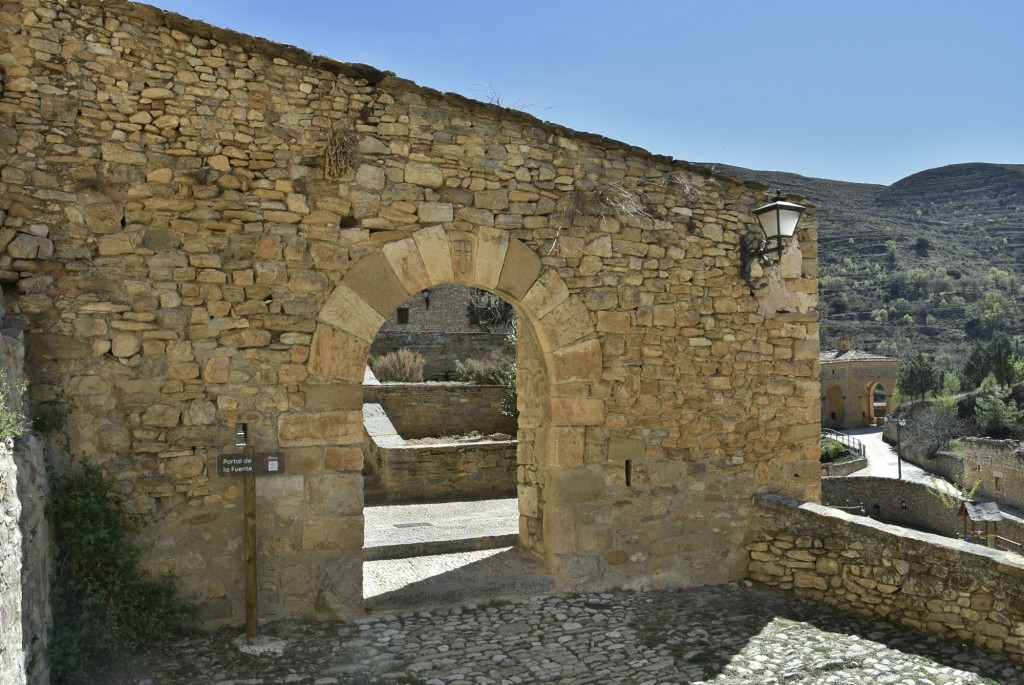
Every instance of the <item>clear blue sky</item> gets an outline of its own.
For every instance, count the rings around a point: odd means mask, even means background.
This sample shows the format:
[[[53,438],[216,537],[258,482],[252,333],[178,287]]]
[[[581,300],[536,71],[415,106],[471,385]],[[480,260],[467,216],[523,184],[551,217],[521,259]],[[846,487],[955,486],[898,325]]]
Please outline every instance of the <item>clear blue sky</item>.
[[[679,159],[721,163],[849,181],[887,184],[924,169],[962,162],[1024,163],[1024,0],[858,0],[696,1],[522,0],[518,2],[427,0],[362,1],[324,0],[156,0],[151,4],[220,26],[290,44],[340,61],[364,63],[430,87],[484,100],[496,92],[504,104],[574,129],[600,134]]]

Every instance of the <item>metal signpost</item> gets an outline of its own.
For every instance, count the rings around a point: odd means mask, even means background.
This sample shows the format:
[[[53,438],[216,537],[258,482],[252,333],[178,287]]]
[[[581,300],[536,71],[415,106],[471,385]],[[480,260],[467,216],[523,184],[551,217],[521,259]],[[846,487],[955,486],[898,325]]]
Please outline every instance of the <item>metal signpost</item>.
[[[218,477],[243,477],[243,508],[244,580],[247,639],[251,642],[257,637],[258,629],[257,585],[256,493],[255,480],[256,475],[275,475],[284,473],[284,458],[282,452],[255,452],[254,446],[250,445],[247,426],[240,423],[236,430],[236,447],[241,447],[243,451],[239,453],[218,455],[217,466]]]

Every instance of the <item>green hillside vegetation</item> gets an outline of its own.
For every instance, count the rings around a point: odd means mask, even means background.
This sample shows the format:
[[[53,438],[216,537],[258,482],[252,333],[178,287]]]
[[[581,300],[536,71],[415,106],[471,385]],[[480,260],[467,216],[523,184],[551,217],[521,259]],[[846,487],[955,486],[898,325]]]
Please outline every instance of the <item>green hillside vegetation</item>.
[[[946,370],[958,370],[975,342],[988,342],[998,331],[1012,336],[1024,336],[1024,165],[978,164],[954,165],[920,172],[888,186],[851,183],[717,165],[714,169],[802,196],[818,209],[819,237],[821,349],[836,349],[840,336],[850,334],[855,348],[903,358],[924,352]]]

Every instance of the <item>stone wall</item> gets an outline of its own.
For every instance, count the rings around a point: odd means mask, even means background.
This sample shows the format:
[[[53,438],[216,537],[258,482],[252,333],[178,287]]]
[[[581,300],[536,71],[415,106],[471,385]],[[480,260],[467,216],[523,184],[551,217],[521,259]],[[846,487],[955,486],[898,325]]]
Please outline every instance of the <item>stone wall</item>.
[[[749,575],[753,580],[793,591],[798,595],[862,615],[873,616],[951,639],[965,641],[1024,663],[1024,558],[1018,555],[882,523],[822,506],[775,495],[759,495],[755,500],[757,515],[748,546],[751,558]]]
[[[981,497],[997,501],[1019,509],[1024,507],[1024,448],[1015,440],[996,440],[985,438],[965,438],[963,453],[941,452],[931,458],[905,450],[904,459],[938,474],[950,482],[956,483],[965,480],[972,485],[977,479],[981,481],[976,494]]]
[[[437,381],[453,379],[458,362],[469,360],[490,360],[496,354],[504,354],[506,335],[502,333],[491,333],[478,330],[470,333],[455,334],[428,332],[382,331],[377,335],[371,347],[371,354],[377,356],[399,349],[406,348],[422,354],[425,358],[424,379]]]
[[[22,685],[26,682],[23,651],[21,574],[22,558],[21,536],[19,528],[20,504],[17,494],[17,479],[13,451],[13,441],[9,440],[0,443],[0,580],[0,670],[0,685]]]
[[[404,502],[477,499],[515,496],[516,492],[516,442],[512,440],[497,441],[447,442],[432,444],[409,444],[398,434],[380,405],[368,404],[364,406],[364,425],[369,446],[365,455],[378,479],[385,502]]]
[[[983,438],[965,438],[962,458],[964,471],[970,474],[971,481],[981,478],[978,494],[1020,509],[1024,509],[1024,449],[1019,442],[1011,440],[995,440]]]
[[[515,436],[516,432],[516,420],[501,414],[501,402],[509,390],[500,386],[486,386],[457,383],[396,383],[365,386],[364,402],[380,404],[401,436],[407,439],[462,435],[475,431],[485,434],[502,433]]]
[[[68,416],[51,462],[58,472],[76,461],[100,466],[114,477],[126,508],[153,515],[143,537],[148,571],[176,573],[180,593],[209,624],[238,622],[244,613],[240,570],[240,482],[215,476],[217,454],[233,451],[237,424],[245,424],[257,450],[283,450],[287,472],[258,480],[260,605],[264,616],[343,617],[361,612],[363,373],[371,342],[398,305],[425,289],[452,283],[488,289],[512,304],[519,315],[517,477],[522,542],[566,588],[693,585],[741,578],[752,494],[771,490],[815,501],[819,496],[818,417],[817,227],[811,207],[776,265],[752,275],[768,285],[753,295],[740,275],[739,246],[768,190],[598,136],[572,131],[511,110],[440,93],[366,66],[348,65],[120,0],[11,0],[0,6],[0,154],[0,277],[19,293],[14,308],[26,327],[31,399],[41,410]]]
[[[404,325],[397,322],[397,312],[386,318],[371,346],[371,355],[377,356],[405,347],[421,354],[425,357],[424,378],[428,380],[452,380],[459,361],[492,359],[497,355],[507,357],[509,353],[506,347],[507,326],[501,325],[481,325],[470,322],[469,305],[474,289],[467,286],[445,285],[429,289],[429,298],[417,293],[398,306],[407,311],[408,321]]]
[[[891,523],[950,537],[958,537],[960,525],[956,509],[948,508],[921,483],[878,477],[835,477],[823,478],[821,504],[864,515],[886,523]]]
[[[0,648],[0,684],[28,682],[32,685],[44,685],[49,682],[49,673],[45,657],[50,613],[49,590],[51,541],[45,506],[49,485],[40,438],[27,429],[18,439],[0,444]],[[3,327],[0,336],[0,374],[2,381],[3,407],[25,416],[28,412],[21,392],[25,384],[24,361],[25,351],[22,331],[8,326],[18,323],[15,317],[6,317],[6,300],[0,295],[0,321]]]

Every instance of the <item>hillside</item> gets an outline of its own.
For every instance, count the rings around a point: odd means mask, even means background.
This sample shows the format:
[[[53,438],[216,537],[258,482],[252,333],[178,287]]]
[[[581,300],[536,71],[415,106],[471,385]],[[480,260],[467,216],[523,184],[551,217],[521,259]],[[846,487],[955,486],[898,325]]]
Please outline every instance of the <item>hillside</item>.
[[[935,355],[944,365],[955,369],[973,340],[987,340],[996,329],[1024,336],[1024,165],[972,163],[947,166],[914,174],[889,186],[862,184],[805,177],[791,173],[758,171],[716,164],[717,170],[797,194],[818,207],[819,229],[821,348],[834,348],[839,335],[850,333],[857,348],[903,357],[921,351]]]

